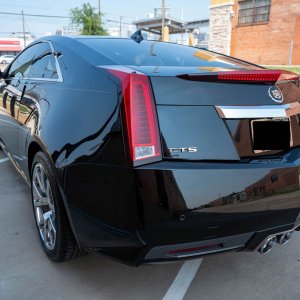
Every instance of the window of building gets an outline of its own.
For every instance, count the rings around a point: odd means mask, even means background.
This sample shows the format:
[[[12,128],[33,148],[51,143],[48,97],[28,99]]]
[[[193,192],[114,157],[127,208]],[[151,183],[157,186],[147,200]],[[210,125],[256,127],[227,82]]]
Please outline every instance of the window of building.
[[[245,0],[239,2],[239,11],[238,24],[248,24],[261,22],[265,22],[269,21],[270,12],[271,0]]]

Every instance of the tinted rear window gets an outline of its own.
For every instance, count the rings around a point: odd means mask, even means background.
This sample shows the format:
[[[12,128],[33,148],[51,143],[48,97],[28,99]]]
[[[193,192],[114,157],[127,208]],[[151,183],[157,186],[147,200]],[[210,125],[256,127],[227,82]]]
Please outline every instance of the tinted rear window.
[[[117,64],[123,65],[140,66],[189,66],[200,67],[204,66],[217,67],[228,67],[228,65],[236,65],[237,61],[228,57],[227,57],[204,50],[192,47],[169,43],[163,43],[155,41],[143,41],[139,44],[129,39],[94,39],[78,39],[79,41],[100,53]],[[247,64],[242,64],[246,66]]]

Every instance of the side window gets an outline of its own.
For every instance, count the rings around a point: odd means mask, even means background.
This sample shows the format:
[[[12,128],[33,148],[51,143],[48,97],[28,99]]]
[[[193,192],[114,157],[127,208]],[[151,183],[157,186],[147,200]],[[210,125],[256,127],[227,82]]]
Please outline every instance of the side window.
[[[56,68],[55,59],[49,44],[47,43],[42,43],[38,44],[38,48],[39,46],[38,52],[34,58],[31,69],[29,75],[30,78],[36,78],[43,79],[41,78],[50,79],[56,79],[59,77],[58,76]]]
[[[46,53],[41,56],[35,58],[30,71],[29,77],[32,78],[40,78],[53,79],[57,79],[58,77],[57,71],[56,68],[54,55],[51,53]]]
[[[34,46],[32,46],[19,55],[15,61],[14,61],[9,70],[8,77],[11,78],[16,77],[20,78],[24,78],[28,77],[32,62],[36,52]]]
[[[9,78],[17,77],[20,78],[38,78],[57,79],[58,77],[56,68],[55,59],[49,44],[46,42],[42,42],[32,46],[27,49],[15,60],[11,66],[8,74]]]

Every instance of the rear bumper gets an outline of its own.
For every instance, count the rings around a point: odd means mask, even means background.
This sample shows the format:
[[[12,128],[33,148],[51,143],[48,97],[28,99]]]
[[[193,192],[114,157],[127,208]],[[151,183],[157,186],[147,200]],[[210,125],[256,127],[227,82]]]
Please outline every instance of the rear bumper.
[[[97,248],[88,248],[87,250],[93,253],[102,253],[122,262],[134,266],[138,266],[142,264],[182,261],[183,260],[194,259],[200,257],[228,252],[245,251],[245,252],[256,251],[260,248],[267,238],[271,236],[276,236],[282,233],[295,230],[299,231],[300,225],[300,221],[296,224],[288,224],[274,228],[269,228],[262,231],[253,232],[216,238],[217,237],[212,237],[205,239],[196,240],[197,238],[192,242],[175,243],[167,244],[145,244],[138,247],[126,247],[122,246]]]
[[[186,243],[173,244],[149,247],[147,253],[139,263],[146,263],[169,260],[170,261],[201,257],[208,255],[231,251],[255,251],[259,249],[267,238],[271,236],[277,236],[288,231],[299,230],[300,226],[299,222],[296,224],[288,224],[274,228],[269,228],[262,231],[259,231],[234,235],[221,237],[212,237],[198,241]]]
[[[133,169],[93,165],[89,165],[86,171],[84,165],[70,167],[67,178],[68,200],[70,215],[74,230],[81,247],[94,252],[101,252],[134,265],[156,261],[183,259],[226,251],[236,251],[240,250],[251,251],[255,250],[267,236],[296,228],[300,225],[300,199],[298,167],[300,163],[295,149],[292,157],[274,161],[258,160],[244,164],[240,163],[161,162]],[[77,176],[85,178],[80,186],[68,184],[68,180],[81,180]]]

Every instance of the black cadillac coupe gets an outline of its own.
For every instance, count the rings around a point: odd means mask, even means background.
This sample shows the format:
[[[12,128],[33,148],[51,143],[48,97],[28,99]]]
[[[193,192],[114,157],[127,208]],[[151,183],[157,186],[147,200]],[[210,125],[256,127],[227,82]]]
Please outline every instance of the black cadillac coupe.
[[[300,225],[300,196],[299,183],[300,149],[300,98],[299,79],[296,74],[278,70],[270,70],[224,55],[192,47],[155,41],[92,37],[56,37],[41,38],[28,47],[1,73],[0,90],[0,145],[31,188],[33,210],[39,236],[45,253],[54,261],[66,261],[86,252],[103,253],[136,266],[143,263],[184,259],[227,251],[259,251],[266,254],[276,244],[285,244]]]

